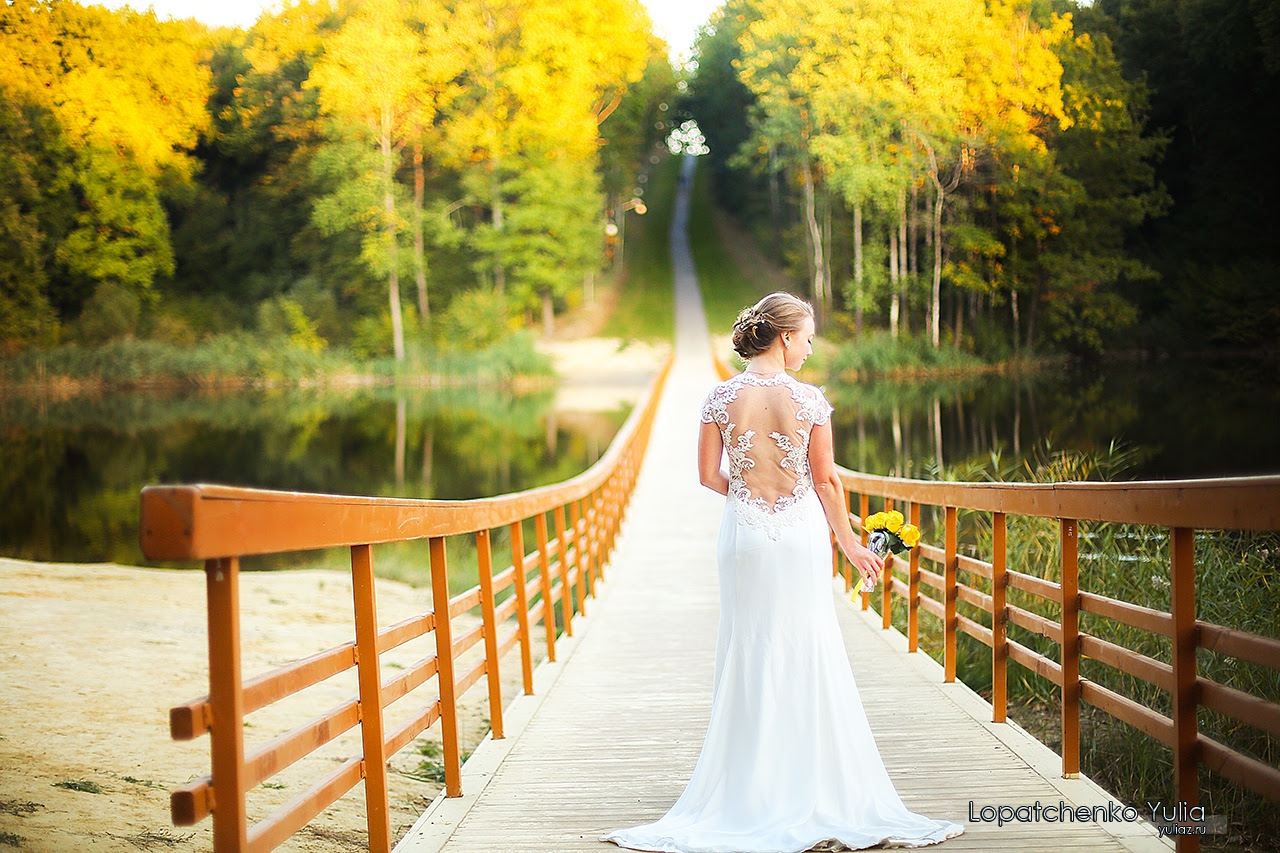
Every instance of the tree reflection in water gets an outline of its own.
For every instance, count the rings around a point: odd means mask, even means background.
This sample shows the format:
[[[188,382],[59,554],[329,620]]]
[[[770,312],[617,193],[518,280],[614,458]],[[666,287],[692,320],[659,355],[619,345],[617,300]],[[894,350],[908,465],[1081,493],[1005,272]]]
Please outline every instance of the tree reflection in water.
[[[492,389],[407,390],[360,388],[207,394],[128,394],[66,400],[0,399],[0,422],[5,464],[0,470],[0,491],[5,497],[5,510],[0,516],[0,555],[34,560],[143,562],[137,542],[138,493],[145,485],[204,482],[301,491],[464,500],[523,489],[568,478],[594,463],[628,413],[552,413],[550,393],[515,395]],[[420,469],[420,477],[405,476],[409,466]]]

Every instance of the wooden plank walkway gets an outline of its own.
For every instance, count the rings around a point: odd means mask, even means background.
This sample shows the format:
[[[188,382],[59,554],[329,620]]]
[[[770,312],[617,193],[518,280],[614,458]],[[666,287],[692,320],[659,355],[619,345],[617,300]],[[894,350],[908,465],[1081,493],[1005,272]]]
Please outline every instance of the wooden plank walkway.
[[[677,358],[657,414],[649,450],[614,559],[573,638],[563,641],[558,662],[538,668],[535,695],[516,698],[504,716],[508,736],[499,742],[487,738],[463,766],[463,798],[438,798],[396,848],[397,853],[579,851],[617,850],[597,840],[602,831],[655,820],[675,801],[692,771],[707,724],[717,628],[716,537],[724,499],[697,484],[695,453],[698,409],[715,379],[701,305],[683,231],[688,199],[685,191],[678,200],[672,242],[677,282]],[[982,823],[969,820],[969,808],[1005,805],[1107,805],[1112,798],[1088,781],[1059,779],[1059,758],[1013,724],[990,724],[990,706],[962,684],[943,684],[941,668],[924,653],[907,655],[902,635],[880,630],[876,613],[863,614],[851,604],[837,608],[863,702],[888,770],[907,806],[920,813],[967,824],[966,834],[945,843],[945,850],[1034,850],[1171,851],[1146,823]]]

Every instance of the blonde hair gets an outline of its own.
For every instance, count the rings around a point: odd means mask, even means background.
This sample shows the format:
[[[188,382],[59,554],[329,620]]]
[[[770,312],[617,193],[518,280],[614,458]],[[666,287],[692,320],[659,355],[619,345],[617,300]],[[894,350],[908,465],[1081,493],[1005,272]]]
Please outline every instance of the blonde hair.
[[[735,321],[732,332],[732,345],[736,353],[744,359],[749,359],[766,351],[782,332],[799,330],[805,319],[813,319],[813,312],[811,304],[787,292],[774,292],[764,297],[753,306],[742,310]]]

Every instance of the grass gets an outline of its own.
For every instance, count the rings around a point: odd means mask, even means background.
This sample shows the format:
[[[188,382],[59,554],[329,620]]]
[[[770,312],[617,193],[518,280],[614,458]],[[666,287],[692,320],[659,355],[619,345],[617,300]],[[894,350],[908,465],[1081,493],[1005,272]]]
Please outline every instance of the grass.
[[[162,830],[158,831],[146,830],[136,835],[128,836],[111,833],[106,833],[109,837],[124,841],[141,850],[148,850],[158,847],[174,847],[180,844],[184,844],[194,838],[194,833],[182,834],[177,834],[169,830]]]
[[[122,780],[129,783],[138,785],[156,790],[165,790],[165,786],[150,780],[143,780],[127,775],[122,777]]]
[[[53,783],[54,786],[70,790],[81,792],[97,794],[103,793],[103,789],[95,782],[88,780],[67,780]]]
[[[712,334],[723,335],[729,333],[738,313],[774,289],[770,274],[758,260],[753,261],[746,251],[733,251],[724,243],[724,236],[716,226],[716,217],[726,214],[716,211],[711,191],[710,169],[700,167],[695,174],[690,215],[690,243],[697,270],[708,327]]]
[[[6,801],[0,800],[0,814],[21,815],[31,814],[45,807],[41,804],[29,801]]]
[[[885,331],[874,331],[864,334],[859,340],[840,343],[828,358],[827,370],[830,376],[846,381],[857,381],[873,378],[908,378],[925,374],[968,373],[989,370],[993,367],[974,354],[951,346],[935,348],[927,338],[903,336],[895,338]]]
[[[666,157],[658,164],[648,185],[647,212],[643,217],[628,213],[624,265],[613,286],[618,289],[614,310],[601,331],[601,335],[623,339],[674,341],[674,292],[669,235],[680,162],[676,157]]]
[[[21,848],[25,838],[14,833],[5,831],[0,833],[0,844],[17,848]]]
[[[440,785],[445,784],[445,772],[442,746],[434,741],[421,740],[416,743],[416,753],[424,757],[412,771],[402,771],[401,775],[417,781]],[[464,763],[470,752],[464,749],[460,754],[460,761]],[[486,729],[488,725],[487,719],[485,725]]]
[[[504,383],[516,377],[549,377],[554,373],[549,358],[536,350],[532,334],[518,332],[489,346],[473,350],[448,350],[422,345],[411,346],[402,365],[391,359],[360,360],[341,348],[315,352],[290,345],[287,340],[266,338],[242,332],[217,335],[189,347],[160,341],[121,339],[93,347],[66,345],[43,351],[28,351],[9,358],[0,358],[0,387],[37,388],[59,385],[122,388],[165,386],[210,387],[272,387],[284,385],[319,384],[354,376],[376,380],[420,382],[424,378],[469,384]]]

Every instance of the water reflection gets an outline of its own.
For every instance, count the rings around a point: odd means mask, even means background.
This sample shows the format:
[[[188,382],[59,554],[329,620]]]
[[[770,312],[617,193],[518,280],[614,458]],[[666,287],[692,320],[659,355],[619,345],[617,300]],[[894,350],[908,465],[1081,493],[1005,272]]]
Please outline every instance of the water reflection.
[[[977,376],[943,381],[885,382],[828,385],[827,391],[836,407],[835,434],[837,462],[870,473],[921,478],[989,465],[994,452],[1005,467],[1018,462],[1042,447],[1103,452],[1115,441],[1137,450],[1137,464],[1129,473],[1135,479],[1159,479],[1280,473],[1280,443],[1274,440],[1274,425],[1280,421],[1280,384],[1274,363],[1169,362],[1156,365],[1113,365],[1098,369],[1054,372],[1031,377]]]
[[[139,490],[147,484],[208,482],[302,491],[454,499],[488,496],[554,482],[579,473],[595,461],[625,419],[627,411],[597,414],[553,413],[550,393],[517,396],[488,388],[398,392],[388,388],[310,389],[228,394],[133,394],[61,401],[0,398],[0,425],[5,463],[0,469],[0,490],[6,506],[0,517],[0,555],[39,560],[142,562],[137,543],[137,504]]]

